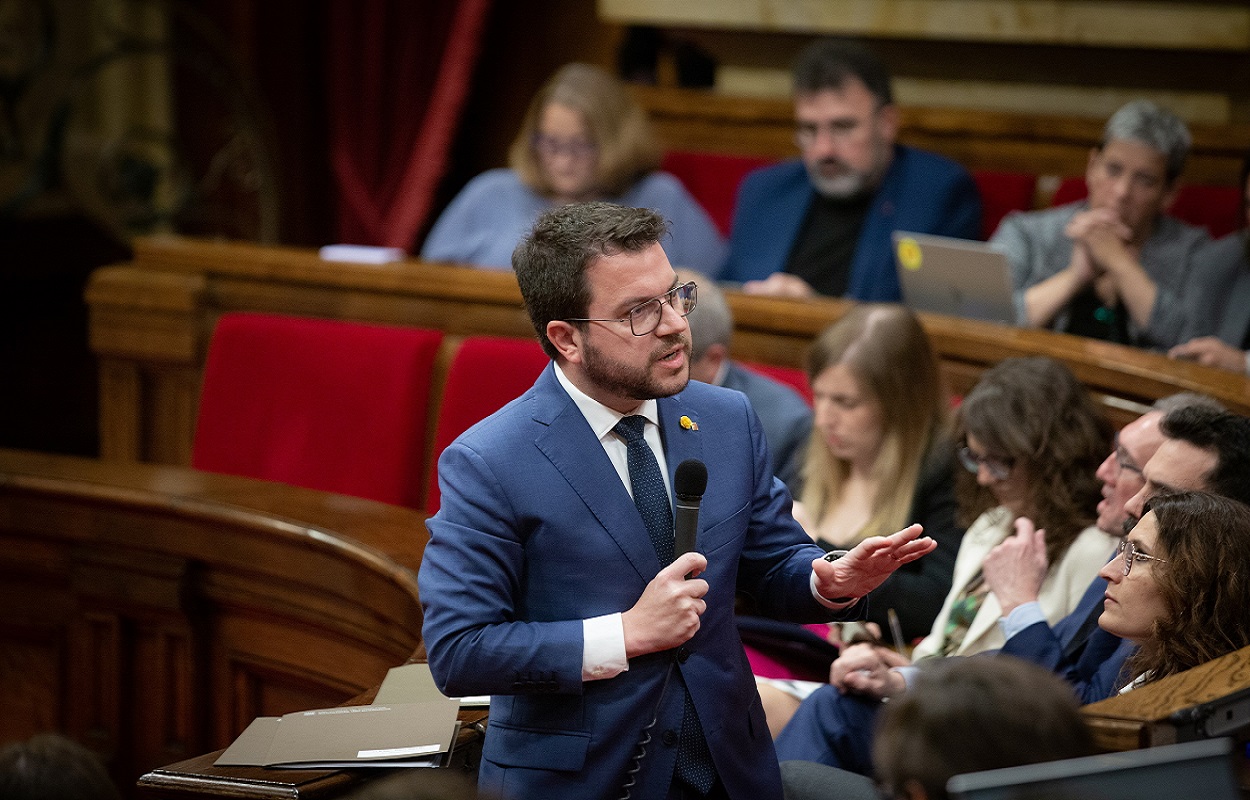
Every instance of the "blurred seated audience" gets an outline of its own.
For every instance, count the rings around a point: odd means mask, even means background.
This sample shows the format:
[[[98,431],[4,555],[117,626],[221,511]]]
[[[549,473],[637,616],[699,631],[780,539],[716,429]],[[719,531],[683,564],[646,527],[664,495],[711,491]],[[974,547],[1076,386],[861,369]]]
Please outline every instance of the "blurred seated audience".
[[[711,278],[694,270],[677,268],[679,283],[694,281],[697,285],[697,307],[687,318],[692,342],[690,369],[691,379],[736,390],[745,394],[759,418],[768,448],[771,468],[775,476],[793,489],[798,474],[800,458],[812,428],[812,410],[795,389],[745,367],[731,358],[731,345],[734,323],[732,313],[721,289]]]
[[[1174,358],[1190,360],[1209,366],[1250,375],[1250,154],[1246,155],[1241,171],[1242,209],[1246,226],[1206,246],[1194,256],[1195,268],[1202,273],[1199,298],[1195,305],[1195,311],[1208,326],[1206,334],[1189,340],[1172,348],[1168,354]]]
[[[645,113],[618,79],[596,66],[574,62],[559,69],[534,97],[509,154],[509,168],[492,169],[472,179],[442,213],[423,244],[421,259],[465,264],[494,269],[510,269],[513,250],[541,213],[561,204],[604,199],[625,206],[653,208],[671,223],[670,235],[661,243],[671,263],[715,275],[721,270],[727,245],[704,209],[673,176],[656,170],[661,157]]]
[[[866,777],[814,762],[784,761],[780,764],[786,800],[945,800],[948,779],[958,774],[1093,755],[1093,739],[1066,684],[1039,667],[1014,659],[955,658],[927,662],[919,668],[912,691],[885,707],[871,745],[876,782]]]
[[[982,571],[983,561],[994,547],[1012,535],[1042,538],[1048,567],[1036,600],[1046,620],[1052,624],[1071,613],[1114,548],[1117,537],[1098,528],[1095,509],[1103,491],[1096,473],[1111,444],[1108,426],[1083,387],[1067,367],[1046,357],[1008,359],[986,371],[958,408],[956,432],[962,469],[956,485],[963,517],[977,516],[964,535],[955,563],[952,587],[929,633],[911,652],[915,661],[934,656],[971,655],[1003,646],[1000,602],[988,588]],[[893,668],[910,664],[906,655],[865,644],[847,649],[831,668],[831,681],[841,689],[844,676],[858,677],[866,659]],[[811,754],[829,749],[806,730],[786,724],[776,741],[781,759],[824,760]],[[832,753],[826,763],[854,769],[866,766],[841,763]],[[803,702],[814,706],[824,701],[814,695]],[[781,718],[771,718],[770,729],[786,721]],[[879,694],[865,703],[879,703]]]
[[[1117,468],[1110,483],[1103,486],[1108,499],[1121,500],[1124,516],[1134,524],[1144,515],[1146,502],[1162,492],[1193,491],[1217,492],[1238,504],[1250,499],[1250,419],[1223,411],[1201,396],[1181,395],[1160,402],[1169,409],[1153,435],[1150,428],[1151,413],[1122,430],[1116,453]],[[837,663],[829,684],[807,698],[784,733],[790,749],[803,748],[799,757],[867,774],[870,769],[869,736],[884,699],[900,697],[914,678],[915,667],[905,666],[891,650],[857,644]],[[1092,702],[1112,696],[1131,678],[1135,668],[1124,666],[1137,651],[1137,645],[1099,627],[1109,585],[1101,569],[1078,610],[1050,630],[1051,646],[1040,644],[1039,624],[1009,638],[1001,653],[1029,660],[1065,679],[1080,702]],[[1159,433],[1163,436],[1144,465],[1139,460]],[[1087,635],[1082,632],[1088,619],[1094,620],[1094,631]],[[1077,649],[1071,645],[1082,636],[1084,640]],[[1136,492],[1123,499],[1134,485]]]
[[[1009,214],[989,241],[1005,250],[1010,261],[1019,324],[1154,349],[1165,349],[1189,339],[1202,325],[1191,309],[1198,293],[1195,253],[1209,240],[1205,230],[1184,223],[1163,213],[1173,197],[1191,145],[1190,132],[1177,116],[1146,100],[1135,100],[1118,109],[1107,122],[1101,143],[1090,152],[1086,170],[1088,198],[1052,209]]]

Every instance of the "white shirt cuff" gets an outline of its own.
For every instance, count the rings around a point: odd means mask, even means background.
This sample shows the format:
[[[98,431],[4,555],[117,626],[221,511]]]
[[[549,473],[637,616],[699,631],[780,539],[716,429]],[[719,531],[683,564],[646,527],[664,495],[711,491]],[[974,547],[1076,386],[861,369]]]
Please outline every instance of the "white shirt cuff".
[[[612,678],[628,670],[628,660],[626,656],[622,617],[619,612],[583,620],[583,633],[584,639],[582,673],[583,681],[602,680]]]
[[[816,576],[813,570],[809,580],[809,584],[812,595],[818,603],[827,608],[840,611],[849,608],[857,603],[862,598],[854,598],[846,602],[836,602],[821,595],[816,588]]]
[[[1046,618],[1039,601],[1032,601],[1016,607],[1005,617],[1000,619],[1000,625],[1006,639],[1011,638],[1026,628],[1038,622],[1047,622]]]

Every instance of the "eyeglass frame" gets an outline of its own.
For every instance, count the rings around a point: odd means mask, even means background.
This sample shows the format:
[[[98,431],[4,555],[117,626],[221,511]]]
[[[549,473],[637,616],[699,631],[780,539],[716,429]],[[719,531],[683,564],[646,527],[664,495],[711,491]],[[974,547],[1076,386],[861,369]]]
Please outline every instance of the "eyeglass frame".
[[[568,323],[609,322],[628,322],[633,336],[646,336],[657,330],[663,320],[664,304],[666,303],[683,318],[687,317],[697,306],[697,285],[695,281],[690,281],[675,286],[663,294],[645,301],[629,309],[624,317],[618,318],[567,318],[560,321]],[[659,309],[655,316],[655,325],[640,333],[635,326],[635,316],[653,304]],[[689,292],[688,306],[683,312],[675,304],[678,294],[687,288]]]
[[[1118,545],[1113,558],[1121,558],[1124,564],[1123,569],[1123,576],[1128,577],[1131,572],[1133,561],[1152,561],[1164,564],[1169,563],[1168,560],[1142,552],[1138,549],[1136,543],[1124,537]]]
[[[535,153],[542,157],[550,158],[565,154],[577,161],[585,161],[597,156],[599,148],[595,142],[584,138],[572,139],[563,139],[548,134],[536,133],[531,138],[531,145]]]
[[[826,134],[836,141],[841,142],[849,140],[875,124],[879,114],[887,104],[876,103],[867,119],[854,118],[850,121],[844,118],[830,122],[808,122],[796,121],[792,133],[794,144],[803,151],[816,142],[822,134]]]
[[[984,456],[974,453],[966,443],[957,449],[956,454],[961,465],[970,473],[977,474],[980,466],[984,465],[992,478],[999,481],[1007,480],[1015,466],[1014,459],[1002,459],[991,456]]]
[[[1127,449],[1120,440],[1118,432],[1115,437],[1115,449],[1113,453],[1117,477],[1123,472],[1127,471],[1143,478],[1144,480],[1144,471],[1142,466],[1136,463]],[[1122,454],[1128,458],[1121,458],[1121,452]]]

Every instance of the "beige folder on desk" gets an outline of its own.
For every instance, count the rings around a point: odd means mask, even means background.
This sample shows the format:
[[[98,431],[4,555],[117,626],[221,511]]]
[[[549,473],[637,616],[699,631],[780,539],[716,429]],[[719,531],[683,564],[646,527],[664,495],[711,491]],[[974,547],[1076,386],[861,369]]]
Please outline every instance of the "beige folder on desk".
[[[295,712],[283,716],[257,718],[214,763],[218,766],[258,766],[292,768],[393,767],[441,766],[449,755],[457,729],[458,701],[439,695],[428,675],[428,666],[413,664],[398,669],[407,670],[386,694],[392,702]]]

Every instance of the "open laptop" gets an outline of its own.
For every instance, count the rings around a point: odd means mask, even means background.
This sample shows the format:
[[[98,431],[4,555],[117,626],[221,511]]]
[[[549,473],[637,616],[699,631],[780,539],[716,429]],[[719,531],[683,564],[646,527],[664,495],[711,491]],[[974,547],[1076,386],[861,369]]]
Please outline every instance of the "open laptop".
[[[914,310],[1009,324],[1016,324],[1009,265],[1004,253],[983,242],[932,235],[895,231],[893,237],[897,268],[904,304]]]
[[[1201,798],[1205,800],[1239,800],[1241,796],[1235,771],[1232,740],[1220,738],[958,775],[951,778],[947,786],[950,796],[958,800],[1050,800],[1055,798],[1087,800],[1174,800],[1178,798]]]

